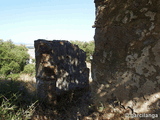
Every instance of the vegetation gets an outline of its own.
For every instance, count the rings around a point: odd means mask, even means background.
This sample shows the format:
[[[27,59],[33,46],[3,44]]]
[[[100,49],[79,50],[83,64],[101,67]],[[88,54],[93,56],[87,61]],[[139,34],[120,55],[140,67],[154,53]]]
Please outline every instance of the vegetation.
[[[14,45],[11,40],[7,41],[0,40],[0,75],[2,76],[6,76],[10,74],[16,74],[21,72],[22,70],[23,72],[24,67],[27,63],[27,61],[29,58],[29,54],[27,53],[27,49],[26,47],[22,45],[18,46]]]
[[[91,105],[85,102],[83,102],[85,98],[79,98],[75,97],[75,100],[71,101],[66,99],[64,101],[64,97],[59,99],[58,105],[54,108],[47,107],[41,102],[36,102],[38,101],[35,94],[35,82],[31,81],[23,81],[18,78],[23,74],[34,75],[35,73],[35,64],[28,64],[29,59],[29,55],[27,52],[28,49],[24,46],[23,45],[17,46],[12,43],[12,41],[6,41],[0,40],[0,119],[5,120],[24,120],[33,119],[32,117],[36,117],[42,116],[42,119],[46,117],[49,119],[52,118],[57,118],[66,119],[71,117],[71,116],[75,119],[77,119],[77,112],[73,112],[76,110],[76,111],[80,111],[83,115],[87,115],[91,109],[90,107]],[[93,53],[94,47],[94,43],[93,41],[87,42],[76,41],[72,41],[73,44],[76,44],[87,53],[87,61],[90,61],[90,57]],[[33,59],[32,62],[35,62],[35,59]]]
[[[27,83],[25,83],[21,81],[11,80],[1,80],[0,85],[0,119],[3,120],[26,120],[30,119],[33,114],[34,110],[35,112],[35,107],[37,102],[35,97],[30,94],[27,89],[26,86]],[[22,83],[23,83],[23,87],[22,84]]]
[[[27,64],[27,62],[29,59],[29,55],[27,52],[28,49],[23,45],[18,45],[20,46],[15,45],[11,40],[5,41],[4,42],[1,38],[0,40],[0,119],[5,120],[27,120],[31,118],[35,109],[36,98],[30,93],[29,92],[29,88],[26,87],[30,85],[30,84],[26,82],[16,80],[20,77],[20,73],[34,73],[34,65],[32,64]]]
[[[94,41],[85,42],[81,41],[74,40],[76,41],[69,41],[73,44],[74,44],[78,45],[80,49],[84,50],[86,53],[86,59],[89,63],[90,61],[94,51],[95,46],[94,45]]]
[[[24,66],[24,70],[21,72],[24,73],[31,75],[35,75],[35,64],[26,64],[28,65]]]

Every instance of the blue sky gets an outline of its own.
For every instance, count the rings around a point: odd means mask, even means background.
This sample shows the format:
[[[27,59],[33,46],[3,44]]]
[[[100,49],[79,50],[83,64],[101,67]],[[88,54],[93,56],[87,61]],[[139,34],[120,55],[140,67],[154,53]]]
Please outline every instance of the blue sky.
[[[45,39],[54,40],[52,39],[61,40],[73,40],[88,41],[93,40],[94,34],[94,30],[92,27],[93,23],[94,25],[95,14],[95,10],[94,1],[92,0],[4,0],[0,2],[0,39],[6,40],[10,39],[15,43],[32,43],[33,45],[33,41],[37,39]]]

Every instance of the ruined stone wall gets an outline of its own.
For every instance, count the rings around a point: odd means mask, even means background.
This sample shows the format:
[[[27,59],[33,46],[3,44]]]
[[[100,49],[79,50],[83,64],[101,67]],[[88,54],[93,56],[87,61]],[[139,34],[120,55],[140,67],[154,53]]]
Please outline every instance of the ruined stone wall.
[[[160,110],[160,6],[160,0],[95,0],[96,12],[96,18],[94,28],[95,26],[95,52],[93,58],[92,67],[93,85],[92,85],[94,96],[94,102],[98,104],[99,102],[105,103],[109,105],[121,105],[125,110],[129,108],[132,113],[152,113]]]
[[[37,92],[38,96],[43,99],[47,102],[50,103],[54,103],[56,100],[56,96],[58,95],[62,95],[66,92],[69,91],[82,90],[87,90],[89,87],[89,70],[86,66],[85,59],[86,61],[86,53],[82,50],[76,45],[69,43],[71,42],[65,41],[60,40],[62,41],[55,40],[51,41],[41,40],[36,40],[35,42],[35,46],[36,66],[36,72]]]

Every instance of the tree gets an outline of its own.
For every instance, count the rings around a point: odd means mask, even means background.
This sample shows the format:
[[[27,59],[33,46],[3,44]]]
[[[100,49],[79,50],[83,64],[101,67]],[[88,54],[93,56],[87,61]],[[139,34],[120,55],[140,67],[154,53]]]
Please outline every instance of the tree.
[[[23,45],[18,46],[13,44],[14,43],[10,40],[6,41],[0,40],[0,74],[6,75],[18,73],[23,70],[25,65],[26,65],[26,60],[29,59],[29,54],[27,52],[27,48]]]
[[[90,58],[93,54],[95,45],[94,47],[94,41],[85,42],[81,41],[74,40],[76,41],[69,41],[73,44],[75,44],[79,46],[79,48],[86,52],[86,59],[89,63],[90,62]]]

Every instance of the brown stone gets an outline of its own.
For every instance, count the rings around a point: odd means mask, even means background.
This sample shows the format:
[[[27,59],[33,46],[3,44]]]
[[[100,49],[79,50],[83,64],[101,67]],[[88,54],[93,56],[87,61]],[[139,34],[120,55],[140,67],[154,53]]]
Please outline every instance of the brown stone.
[[[125,108],[131,108],[134,112],[139,113],[151,113],[155,112],[147,107],[151,106],[159,101],[160,97],[160,88],[158,87],[160,83],[160,51],[159,47],[160,42],[159,25],[160,23],[159,0],[118,0],[95,0],[95,2],[97,13],[94,27],[96,28],[94,37],[95,41],[95,52],[93,56],[92,68],[93,84],[92,89],[93,87],[94,98],[94,102],[98,104],[100,100],[101,101],[110,103],[114,103],[114,101],[118,101]],[[154,110],[159,110],[158,106]]]

